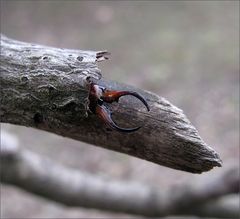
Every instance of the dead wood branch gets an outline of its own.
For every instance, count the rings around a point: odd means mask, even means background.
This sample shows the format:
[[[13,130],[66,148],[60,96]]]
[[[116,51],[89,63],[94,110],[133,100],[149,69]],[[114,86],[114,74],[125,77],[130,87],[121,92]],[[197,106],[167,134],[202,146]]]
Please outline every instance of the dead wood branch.
[[[159,217],[171,215],[193,215],[229,218],[236,217],[236,205],[233,209],[225,207],[225,214],[219,214],[222,208],[217,199],[227,194],[235,193],[239,193],[239,169],[235,167],[206,183],[197,186],[192,184],[184,186],[171,188],[162,191],[160,187],[152,187],[135,182],[129,182],[108,180],[59,165],[48,159],[40,156],[32,152],[21,149],[13,145],[3,144],[1,151],[1,179],[3,183],[14,185],[30,192],[69,206],[79,206],[104,210],[149,216]],[[214,211],[208,209],[213,209],[208,205],[208,201],[213,206]]]
[[[96,52],[53,48],[17,41],[1,36],[1,107],[0,111],[1,122],[14,124],[36,128],[81,141],[141,158],[165,166],[194,173],[200,173],[211,169],[216,166],[221,166],[221,161],[218,154],[201,139],[198,133],[188,120],[181,110],[174,106],[165,99],[152,93],[122,84],[105,80],[100,80],[101,76],[100,71],[97,67],[97,62],[106,59],[107,52]],[[145,111],[144,106],[127,97],[120,101],[120,107],[115,109],[115,117],[117,121],[126,127],[144,124],[141,129],[133,133],[125,134],[114,131],[108,131],[102,122],[94,115],[87,115],[87,103],[88,91],[86,87],[86,77],[94,78],[102,85],[110,89],[137,91],[147,99],[151,109],[149,113]]]

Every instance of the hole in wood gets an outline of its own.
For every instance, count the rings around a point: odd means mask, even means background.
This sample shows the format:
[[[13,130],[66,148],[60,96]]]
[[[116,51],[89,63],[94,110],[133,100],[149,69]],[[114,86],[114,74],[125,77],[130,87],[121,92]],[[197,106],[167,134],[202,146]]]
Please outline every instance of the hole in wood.
[[[81,62],[83,59],[83,57],[79,56],[78,55],[77,60]]]
[[[43,122],[43,115],[39,113],[36,113],[33,118],[35,123],[35,124],[39,124]]]

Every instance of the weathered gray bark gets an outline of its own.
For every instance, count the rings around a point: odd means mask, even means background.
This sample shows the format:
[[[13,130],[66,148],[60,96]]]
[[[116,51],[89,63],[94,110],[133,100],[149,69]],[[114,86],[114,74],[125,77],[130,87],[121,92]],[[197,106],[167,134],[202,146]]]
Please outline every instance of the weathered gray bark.
[[[239,193],[239,168],[235,166],[230,167],[229,170],[208,180],[203,184],[199,184],[189,183],[189,185],[174,187],[163,190],[158,187],[153,187],[135,182],[116,181],[108,180],[59,165],[48,159],[26,150],[20,149],[15,145],[3,144],[0,156],[1,174],[1,179],[3,183],[15,185],[27,191],[69,206],[79,206],[98,209],[146,216],[161,217],[171,215],[197,215],[206,217],[231,218],[238,218],[239,214],[239,205],[231,205],[221,204],[217,198],[233,193]]]
[[[194,173],[200,173],[211,169],[216,166],[221,166],[221,161],[217,153],[211,148],[205,144],[181,110],[174,106],[165,99],[149,92],[115,82],[100,80],[101,76],[100,71],[97,67],[97,62],[106,58],[107,52],[80,51],[54,48],[20,42],[1,36],[1,75],[0,79],[1,87],[1,122],[37,128],[64,136],[131,155],[165,166]],[[134,133],[126,134],[107,130],[102,122],[94,115],[86,115],[86,110],[88,91],[85,80],[88,75],[98,81],[98,83],[110,89],[131,90],[137,91],[145,97],[150,106],[150,112],[145,111],[144,106],[128,97],[123,98],[119,103],[120,107],[113,106],[115,119],[122,125],[131,127],[143,124],[142,128]]]

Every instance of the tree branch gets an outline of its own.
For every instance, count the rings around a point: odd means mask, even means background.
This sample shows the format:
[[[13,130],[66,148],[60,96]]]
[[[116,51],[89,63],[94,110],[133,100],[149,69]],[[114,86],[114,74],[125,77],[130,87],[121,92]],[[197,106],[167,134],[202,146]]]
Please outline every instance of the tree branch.
[[[55,163],[47,158],[41,157],[36,154],[29,151],[23,150],[13,145],[11,147],[7,144],[3,144],[1,150],[1,180],[5,183],[15,185],[25,190],[30,192],[69,206],[80,206],[88,208],[95,208],[104,210],[149,216],[159,217],[171,215],[193,215],[217,217],[238,218],[236,215],[236,205],[233,209],[225,207],[225,214],[219,214],[222,208],[221,202],[216,201],[218,198],[228,194],[239,192],[239,172],[237,167],[233,167],[228,171],[204,184],[175,187],[163,191],[156,187],[152,187],[134,182],[129,182],[108,180],[85,173],[83,173],[78,170],[70,169]],[[209,212],[209,200],[215,210]]]
[[[107,52],[98,52],[61,49],[54,48],[20,42],[1,36],[1,74],[0,78],[1,88],[1,122],[14,124],[36,128],[81,141],[141,158],[165,166],[194,173],[200,173],[211,169],[216,166],[221,166],[221,161],[218,154],[211,148],[205,144],[181,110],[174,106],[165,99],[150,92],[115,82],[100,80],[101,76],[100,71],[97,67],[97,62],[107,58]],[[113,104],[115,120],[126,127],[144,124],[141,129],[133,133],[125,134],[114,131],[108,131],[95,115],[90,114],[86,118],[88,90],[86,84],[86,77],[94,78],[99,84],[111,89],[136,91],[146,98],[151,110],[148,114],[141,104],[127,97],[121,100],[118,108]]]
[[[239,218],[240,214],[240,204],[239,193],[237,194],[227,195],[217,199],[217,200],[210,201],[205,204],[201,205],[197,208],[193,208],[192,211],[192,215],[197,215],[201,217],[206,217],[206,214],[208,217],[215,218]]]

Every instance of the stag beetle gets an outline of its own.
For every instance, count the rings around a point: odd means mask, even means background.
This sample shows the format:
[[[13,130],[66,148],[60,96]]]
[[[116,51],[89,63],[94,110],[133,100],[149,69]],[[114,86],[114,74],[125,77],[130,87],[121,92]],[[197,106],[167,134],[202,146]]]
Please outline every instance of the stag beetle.
[[[100,119],[112,129],[116,130],[120,132],[133,132],[141,128],[141,126],[133,128],[122,128],[120,127],[113,121],[112,116],[112,112],[110,108],[108,107],[106,103],[109,103],[118,102],[119,98],[126,95],[130,95],[135,97],[141,101],[144,104],[148,111],[150,111],[149,105],[146,101],[141,95],[136,92],[132,91],[128,91],[108,90],[108,89],[93,82],[90,82],[90,86],[89,95],[88,100],[89,98],[89,103],[88,107],[90,112],[97,115]]]

